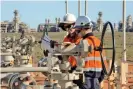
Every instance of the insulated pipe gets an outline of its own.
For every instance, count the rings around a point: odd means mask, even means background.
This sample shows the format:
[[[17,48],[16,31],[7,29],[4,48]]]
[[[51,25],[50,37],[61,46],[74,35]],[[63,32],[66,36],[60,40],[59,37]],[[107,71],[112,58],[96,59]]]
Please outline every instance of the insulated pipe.
[[[14,73],[17,72],[15,73],[22,72],[48,72],[49,68],[47,67],[19,67],[15,68],[1,68],[1,73]]]
[[[12,56],[14,54],[12,53],[0,53],[0,56]]]

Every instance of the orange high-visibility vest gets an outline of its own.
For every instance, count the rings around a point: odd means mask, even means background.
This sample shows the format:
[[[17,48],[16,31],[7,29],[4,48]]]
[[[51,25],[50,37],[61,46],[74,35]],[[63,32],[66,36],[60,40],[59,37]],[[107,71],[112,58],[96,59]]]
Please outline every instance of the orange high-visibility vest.
[[[102,70],[102,65],[100,53],[101,52],[93,50],[90,54],[90,52],[88,53],[88,57],[85,57],[85,62],[84,71],[90,71],[101,72]],[[83,40],[87,40],[90,46],[91,45],[94,49],[94,47],[98,47],[100,44],[100,40],[94,36],[89,36],[87,37]],[[105,66],[107,64],[106,59],[105,53],[103,50],[102,56],[103,54],[103,59],[105,63]]]
[[[69,38],[71,37],[66,36],[63,41],[64,42],[69,42],[78,44],[79,43],[81,38],[79,37],[73,38]]]
[[[64,42],[69,42],[77,44],[79,44],[81,39],[80,37],[77,37],[74,39],[67,36],[66,36],[63,41]],[[73,56],[69,56],[68,60],[71,66],[73,67],[77,65],[77,62],[75,57]]]
[[[77,64],[76,58],[73,56],[69,56],[68,60],[71,66],[71,67],[75,67]]]

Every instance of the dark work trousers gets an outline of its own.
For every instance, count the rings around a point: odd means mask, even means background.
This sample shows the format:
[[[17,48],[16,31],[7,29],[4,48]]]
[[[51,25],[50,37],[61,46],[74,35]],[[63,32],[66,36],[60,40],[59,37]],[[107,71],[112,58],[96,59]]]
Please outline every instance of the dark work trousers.
[[[79,76],[79,80],[75,80],[72,82],[78,85],[80,89],[100,89],[100,84],[103,80],[104,79],[104,75],[105,75],[103,71],[99,72],[91,71],[84,71],[85,82],[83,84],[83,75],[81,75]]]
[[[100,89],[100,84],[98,78],[95,78],[85,77],[85,81],[86,82],[82,83],[82,80],[74,80],[73,82],[79,86],[79,89]]]

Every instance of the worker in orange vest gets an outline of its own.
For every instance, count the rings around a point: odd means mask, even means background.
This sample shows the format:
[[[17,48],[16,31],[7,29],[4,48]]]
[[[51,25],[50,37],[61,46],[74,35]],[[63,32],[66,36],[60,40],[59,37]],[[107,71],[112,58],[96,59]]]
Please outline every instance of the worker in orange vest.
[[[81,37],[79,37],[75,30],[76,29],[73,29],[76,19],[76,17],[72,14],[69,13],[65,15],[62,22],[59,23],[59,28],[60,26],[63,30],[67,31],[67,35],[65,37],[63,41],[64,43],[67,42],[78,44],[80,41]],[[76,64],[76,58],[74,56],[70,56],[68,59],[69,62],[71,66],[71,68],[70,72],[73,72],[71,71],[75,70],[77,62]]]
[[[100,52],[95,50],[90,51],[92,52],[86,52],[82,55],[81,56],[82,59],[84,59],[85,63],[83,67],[85,79],[85,83],[83,83],[79,80],[75,81],[76,84],[79,85],[80,89],[100,89],[100,83],[104,78],[104,74],[103,70],[102,65],[100,54]],[[79,16],[77,19],[74,27],[75,29],[79,34],[82,38],[82,40],[80,42],[86,41],[88,45],[88,47],[91,46],[92,48],[99,47],[100,45],[100,40],[96,37],[93,35],[92,30],[93,24],[91,22],[90,18],[86,16]],[[103,50],[103,54],[102,52],[104,62],[107,63],[106,61],[106,57],[104,52]]]

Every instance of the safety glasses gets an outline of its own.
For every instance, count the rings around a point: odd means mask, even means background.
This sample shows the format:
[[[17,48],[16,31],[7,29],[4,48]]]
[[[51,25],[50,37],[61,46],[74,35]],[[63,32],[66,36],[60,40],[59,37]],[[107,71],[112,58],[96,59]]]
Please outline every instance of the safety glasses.
[[[79,33],[83,30],[88,30],[90,28],[79,26],[78,26],[74,27],[74,28],[77,33]]]
[[[63,27],[70,29],[71,27],[71,25],[67,25]]]
[[[66,28],[70,29],[74,27],[74,23],[72,24],[64,24],[64,28]]]

